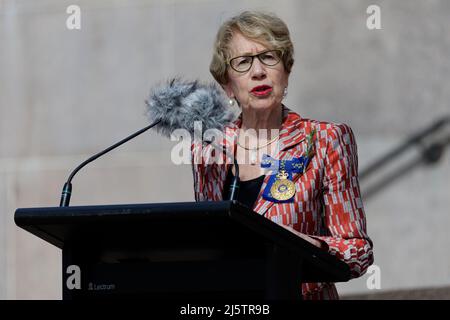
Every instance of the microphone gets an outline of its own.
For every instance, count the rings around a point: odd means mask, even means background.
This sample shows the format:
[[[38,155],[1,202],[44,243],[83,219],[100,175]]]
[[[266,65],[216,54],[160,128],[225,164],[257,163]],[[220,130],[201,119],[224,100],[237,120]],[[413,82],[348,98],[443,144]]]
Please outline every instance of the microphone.
[[[220,88],[214,84],[203,84],[198,81],[184,81],[178,78],[174,78],[165,85],[161,85],[153,89],[150,93],[149,97],[146,101],[148,117],[151,123],[159,119],[160,121],[156,126],[156,130],[168,138],[175,129],[186,129],[193,137],[194,133],[194,123],[201,120],[202,126],[202,138],[205,131],[209,129],[217,129],[221,131],[229,124],[236,119],[237,115],[236,109],[230,107],[227,102],[227,98],[223,94]],[[236,200],[239,189],[239,167],[236,158],[227,151],[224,146],[223,150],[229,158],[233,159],[236,173],[230,186],[229,200]],[[217,148],[217,146],[211,141],[204,141],[210,144]]]
[[[172,79],[168,85],[156,87],[152,91],[146,103],[147,107],[147,114],[151,124],[125,138],[113,145],[87,159],[72,171],[63,187],[60,202],[60,207],[65,207],[69,206],[72,190],[72,186],[71,182],[76,173],[86,165],[107,153],[155,126],[158,132],[169,137],[174,130],[180,128],[188,130],[192,135],[194,131],[194,121],[201,121],[203,130],[202,134],[208,129],[217,129],[221,130],[236,118],[236,114],[226,103],[223,95],[218,87],[212,84],[207,85],[201,84],[197,81],[188,82],[177,79]],[[230,194],[230,200],[236,200],[239,186],[239,168],[236,160],[234,156],[230,156],[224,147],[224,151],[234,162],[236,173],[235,177],[231,185]],[[214,145],[210,140],[210,144]]]
[[[72,190],[72,186],[71,182],[76,173],[85,166],[103,155],[123,144],[139,135],[153,127],[158,124],[161,120],[156,119],[154,122],[120,141],[115,144],[96,154],[87,159],[72,171],[63,187],[60,202],[60,207],[65,207],[69,206]]]
[[[165,85],[160,85],[152,89],[148,98],[146,101],[148,117],[151,123],[161,118],[161,122],[157,125],[156,130],[161,134],[169,138],[175,129],[186,129],[192,136],[194,133],[194,121],[201,121],[203,130],[202,134],[209,129],[216,129],[221,130],[227,125],[236,119],[236,112],[228,104],[224,95],[217,85],[213,84],[203,84],[198,81],[184,81],[178,78],[174,78]]]

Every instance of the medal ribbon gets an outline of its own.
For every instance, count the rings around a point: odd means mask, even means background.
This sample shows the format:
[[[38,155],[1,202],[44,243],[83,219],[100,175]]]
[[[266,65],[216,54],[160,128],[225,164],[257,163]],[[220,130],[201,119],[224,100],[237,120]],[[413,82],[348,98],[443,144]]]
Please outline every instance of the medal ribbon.
[[[271,190],[272,186],[276,181],[281,179],[276,176],[283,171],[288,174],[287,180],[290,180],[292,183],[292,173],[303,173],[306,169],[309,163],[310,159],[309,157],[302,156],[298,158],[294,158],[291,160],[278,160],[271,157],[270,155],[264,154],[261,163],[261,167],[274,172],[270,176],[268,183],[264,190],[263,194],[263,198],[270,201],[277,203],[285,203],[294,201],[294,196],[286,200],[279,200],[273,197]]]

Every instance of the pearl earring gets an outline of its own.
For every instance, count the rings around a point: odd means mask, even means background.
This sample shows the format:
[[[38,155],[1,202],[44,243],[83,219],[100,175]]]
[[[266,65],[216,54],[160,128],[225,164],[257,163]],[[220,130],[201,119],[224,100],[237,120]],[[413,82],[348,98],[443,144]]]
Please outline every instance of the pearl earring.
[[[288,93],[288,88],[286,87],[285,86],[283,94],[283,98],[287,98],[286,97]]]
[[[235,100],[230,98],[228,102],[229,106],[234,106],[235,102]]]

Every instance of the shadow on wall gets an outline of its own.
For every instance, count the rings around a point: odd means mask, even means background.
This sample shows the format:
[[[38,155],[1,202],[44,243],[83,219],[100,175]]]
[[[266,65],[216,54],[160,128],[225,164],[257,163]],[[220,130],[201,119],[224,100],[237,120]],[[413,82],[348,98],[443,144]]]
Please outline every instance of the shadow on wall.
[[[366,168],[359,174],[360,181],[368,180],[368,178],[382,169],[388,164],[397,160],[402,154],[406,153],[409,149],[416,148],[420,149],[419,156],[405,163],[400,167],[396,168],[388,174],[378,178],[377,182],[364,189],[363,196],[365,200],[375,195],[397,180],[408,174],[421,165],[435,165],[439,163],[446,148],[450,146],[450,115],[438,119],[432,124],[420,131],[414,133],[405,141],[376,160]]]

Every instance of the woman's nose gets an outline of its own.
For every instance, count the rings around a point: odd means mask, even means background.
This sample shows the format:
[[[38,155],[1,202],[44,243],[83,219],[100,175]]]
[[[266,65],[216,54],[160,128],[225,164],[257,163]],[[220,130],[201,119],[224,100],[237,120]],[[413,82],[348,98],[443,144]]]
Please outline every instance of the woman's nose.
[[[261,79],[265,78],[266,75],[266,71],[263,64],[255,57],[253,64],[251,68],[251,73],[252,79]]]

